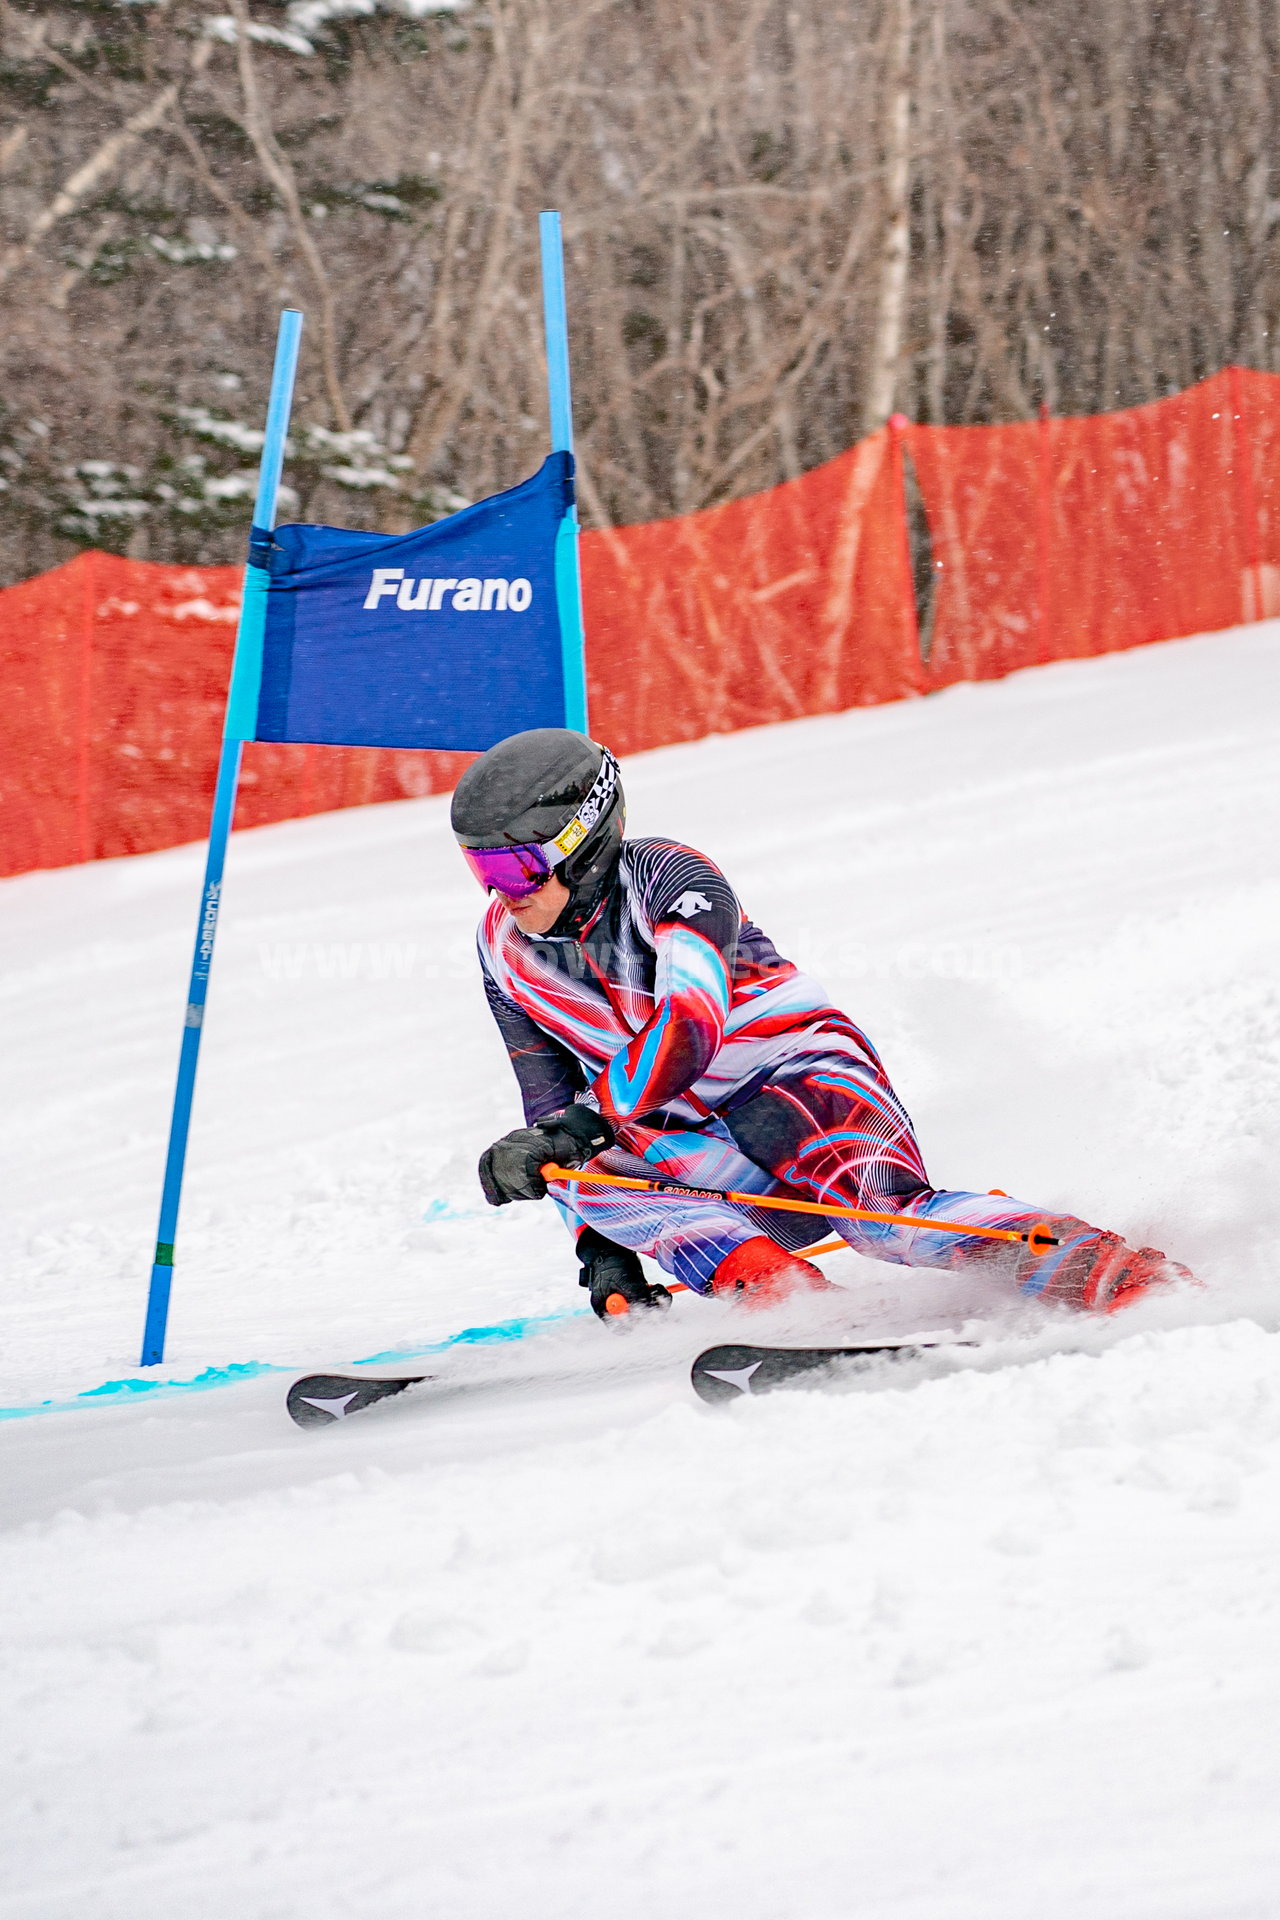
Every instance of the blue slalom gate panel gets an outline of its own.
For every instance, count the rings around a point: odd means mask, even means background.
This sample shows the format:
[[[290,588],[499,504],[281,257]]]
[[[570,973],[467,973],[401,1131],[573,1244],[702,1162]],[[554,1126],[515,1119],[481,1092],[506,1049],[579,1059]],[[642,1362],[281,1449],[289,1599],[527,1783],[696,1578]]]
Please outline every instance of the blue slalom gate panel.
[[[363,533],[317,525],[287,525],[255,535],[251,559],[269,575],[255,737],[263,741],[483,750],[517,730],[566,724],[565,652],[556,575],[557,539],[573,510],[572,454],[559,450],[522,485],[402,537]]]

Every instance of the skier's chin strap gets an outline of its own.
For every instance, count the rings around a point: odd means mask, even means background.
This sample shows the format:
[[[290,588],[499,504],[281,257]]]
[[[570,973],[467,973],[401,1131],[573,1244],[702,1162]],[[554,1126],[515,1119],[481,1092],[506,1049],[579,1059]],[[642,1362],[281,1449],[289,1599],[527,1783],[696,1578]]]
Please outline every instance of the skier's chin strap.
[[[572,890],[569,899],[558,918],[543,938],[571,940],[579,940],[603,907],[608,894],[616,880],[620,858],[620,854],[612,861],[604,874],[595,880]]]

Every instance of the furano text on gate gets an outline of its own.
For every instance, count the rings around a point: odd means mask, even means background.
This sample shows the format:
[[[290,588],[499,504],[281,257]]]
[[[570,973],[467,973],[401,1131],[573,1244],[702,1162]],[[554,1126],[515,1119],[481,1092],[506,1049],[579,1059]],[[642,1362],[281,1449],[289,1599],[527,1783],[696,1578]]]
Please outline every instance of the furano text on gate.
[[[393,598],[398,610],[410,612],[440,611],[447,604],[455,611],[490,611],[523,613],[530,607],[533,595],[532,583],[526,578],[414,578],[398,568],[380,568],[373,571],[363,606],[364,610],[377,610],[384,599]]]

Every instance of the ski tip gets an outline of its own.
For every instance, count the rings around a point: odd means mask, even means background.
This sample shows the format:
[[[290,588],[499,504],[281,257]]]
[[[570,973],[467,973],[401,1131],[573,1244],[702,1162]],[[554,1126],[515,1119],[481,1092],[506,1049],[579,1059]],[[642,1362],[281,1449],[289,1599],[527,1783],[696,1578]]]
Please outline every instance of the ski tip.
[[[722,1345],[705,1350],[693,1362],[690,1381],[699,1397],[709,1404],[723,1404],[785,1388],[816,1385],[820,1376],[863,1370],[878,1361],[915,1358],[928,1350],[932,1342],[913,1341],[880,1343],[820,1349],[776,1348],[741,1345]]]
[[[757,1392],[756,1377],[770,1350],[742,1345],[722,1345],[705,1350],[694,1360],[691,1370],[691,1383],[699,1397],[710,1404],[724,1404]]]
[[[379,1379],[366,1377],[315,1375],[302,1377],[289,1388],[286,1400],[286,1410],[297,1426],[305,1428],[330,1425],[420,1382],[429,1376],[406,1376]]]

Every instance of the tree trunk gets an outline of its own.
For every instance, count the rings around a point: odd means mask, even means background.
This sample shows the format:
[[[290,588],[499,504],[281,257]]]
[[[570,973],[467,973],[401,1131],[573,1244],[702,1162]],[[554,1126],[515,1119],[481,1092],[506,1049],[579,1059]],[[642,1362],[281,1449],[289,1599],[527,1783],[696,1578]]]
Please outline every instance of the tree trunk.
[[[878,312],[872,352],[866,422],[868,432],[882,426],[893,411],[898,388],[907,292],[910,227],[909,221],[912,23],[911,0],[891,0],[888,28],[889,49],[885,155],[885,223]]]

